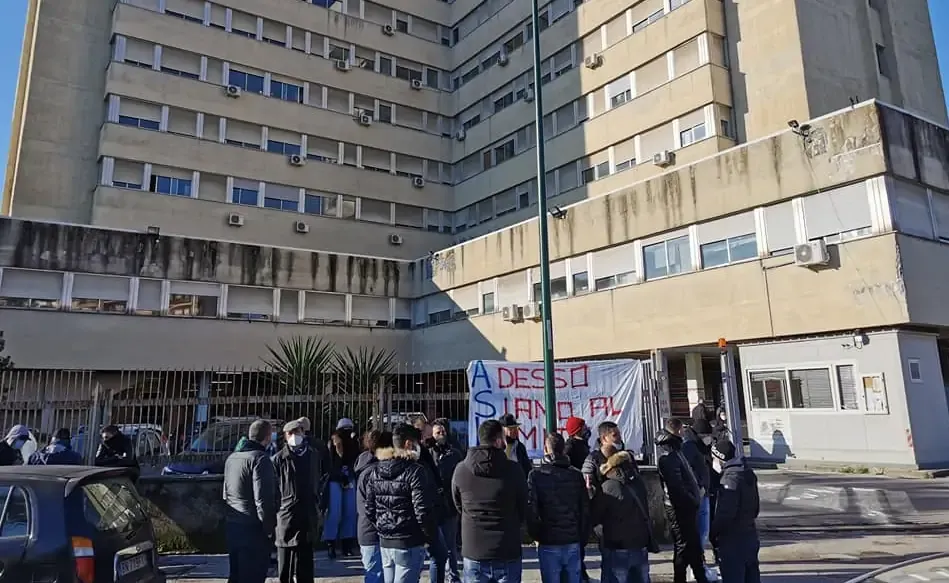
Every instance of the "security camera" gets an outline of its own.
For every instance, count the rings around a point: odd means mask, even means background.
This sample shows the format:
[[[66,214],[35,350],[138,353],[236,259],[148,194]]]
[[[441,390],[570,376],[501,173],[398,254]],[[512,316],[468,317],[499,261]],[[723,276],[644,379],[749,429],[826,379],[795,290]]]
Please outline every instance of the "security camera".
[[[795,119],[791,119],[793,120],[788,121],[788,126],[793,130],[797,130],[800,126],[799,122]]]
[[[567,211],[558,206],[554,206],[549,212],[553,218],[558,219],[563,219],[567,216]]]

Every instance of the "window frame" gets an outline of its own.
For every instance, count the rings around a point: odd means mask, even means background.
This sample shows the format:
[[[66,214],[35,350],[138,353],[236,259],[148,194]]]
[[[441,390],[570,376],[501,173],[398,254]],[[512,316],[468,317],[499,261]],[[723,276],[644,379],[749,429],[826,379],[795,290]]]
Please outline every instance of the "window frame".
[[[0,503],[0,541],[13,541],[23,539],[29,539],[32,535],[34,528],[35,519],[34,502],[35,502],[33,494],[30,489],[20,484],[12,483],[0,483],[0,488],[6,487],[10,489]],[[27,517],[26,532],[21,534],[6,536],[2,536],[2,530],[9,511],[11,498],[17,492],[21,492],[25,501],[26,513]]]
[[[852,360],[843,359],[831,361],[799,362],[787,365],[762,365],[747,369],[743,374],[745,401],[750,412],[764,413],[778,411],[789,413],[800,413],[812,415],[843,414],[860,415],[867,414],[861,399],[861,380],[866,374],[862,372],[858,362]],[[833,402],[833,408],[820,408],[794,407],[791,396],[791,371],[814,370],[826,370],[830,381],[830,391]],[[755,407],[752,395],[752,375],[756,373],[777,373],[782,375],[784,390],[784,407]],[[842,398],[838,373],[839,367],[852,366],[857,392],[857,409],[845,409],[842,404]]]
[[[747,233],[748,234],[739,235],[705,243],[699,244],[699,258],[702,270],[718,268],[741,263],[758,259],[757,246],[757,232]],[[751,257],[736,260],[732,258],[732,247],[731,242],[734,240],[750,238],[754,242],[755,248],[755,254]],[[707,265],[702,250],[711,245],[721,244],[725,243],[725,251],[727,258],[726,262],[713,265]]]
[[[673,237],[645,245],[642,245],[643,277],[643,281],[653,281],[666,278],[695,272],[692,259],[691,242],[690,234],[686,233],[681,235]],[[681,270],[674,273],[669,273],[669,243],[675,241],[679,241],[683,239],[686,241],[686,246],[689,250],[687,258],[689,263],[683,266]],[[651,278],[649,272],[649,265],[646,259],[647,255],[647,250],[658,246],[663,245],[665,257],[665,272],[661,275],[653,275]]]

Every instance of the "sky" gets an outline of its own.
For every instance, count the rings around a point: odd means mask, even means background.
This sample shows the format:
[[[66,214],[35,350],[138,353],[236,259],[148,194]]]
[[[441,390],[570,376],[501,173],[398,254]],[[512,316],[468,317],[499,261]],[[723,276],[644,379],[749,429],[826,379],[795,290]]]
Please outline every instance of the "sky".
[[[0,160],[5,161],[9,144],[9,136],[18,71],[26,9],[28,0],[0,0],[4,6],[2,11],[5,18],[0,19]],[[949,102],[949,0],[929,0],[933,26],[935,32],[937,51],[940,61],[941,74],[947,99]]]

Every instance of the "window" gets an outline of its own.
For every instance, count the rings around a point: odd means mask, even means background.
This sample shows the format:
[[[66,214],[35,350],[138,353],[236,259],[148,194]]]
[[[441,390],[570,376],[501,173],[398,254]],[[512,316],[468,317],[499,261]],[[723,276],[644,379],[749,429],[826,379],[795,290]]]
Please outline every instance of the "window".
[[[838,394],[840,401],[840,408],[844,410],[859,410],[857,391],[856,377],[853,365],[837,365]]]
[[[514,96],[512,92],[508,92],[500,98],[494,101],[494,113],[497,113],[514,103]]]
[[[701,245],[700,251],[703,268],[709,268],[754,258],[757,256],[757,249],[756,234],[744,235]]]
[[[237,286],[228,286],[226,318],[235,319],[265,321],[272,319],[274,310],[273,305],[274,294],[271,288],[261,288]]]
[[[513,138],[511,140],[493,148],[495,165],[499,164],[515,156],[515,144]]]
[[[644,259],[645,279],[648,280],[691,271],[689,238],[687,235],[643,247]]]
[[[379,59],[379,72],[390,77],[393,73],[393,66],[392,59],[388,57],[380,56]]]
[[[428,325],[435,325],[451,321],[453,317],[452,314],[452,310],[448,309],[428,314]]]
[[[489,314],[494,313],[496,309],[495,300],[495,295],[493,292],[489,292],[482,295],[482,314]]]
[[[29,500],[24,490],[18,487],[0,486],[0,510],[0,539],[28,536],[30,531],[30,513]]]
[[[52,309],[59,309],[63,288],[63,274],[58,272],[4,268],[0,288],[0,307],[13,308]]]
[[[786,384],[786,375],[784,371],[757,371],[749,373],[752,407],[756,409],[787,409]]]
[[[233,187],[231,203],[250,206],[257,206],[257,204],[259,194],[258,190],[238,187]]]
[[[580,272],[572,275],[573,283],[573,290],[575,295],[586,293],[590,290],[588,272]]]
[[[115,277],[76,273],[74,277],[72,287],[71,310],[76,311],[111,313],[125,313],[128,309],[130,282],[129,278],[121,277]]]
[[[426,69],[426,85],[431,88],[439,88],[439,71],[435,69]]]
[[[399,32],[408,33],[408,21],[401,19],[396,19],[396,30]]]
[[[232,70],[229,72],[228,83],[231,85],[236,85],[246,91],[260,94],[264,94],[264,78],[261,76],[243,72],[238,70]]]
[[[919,359],[915,358],[910,358],[907,362],[908,364],[909,376],[911,383],[921,383],[923,382],[921,370],[921,364]]]
[[[680,131],[681,147],[685,147],[693,143],[701,140],[707,138],[705,123],[703,122],[683,131]]]
[[[160,126],[159,122],[130,116],[119,115],[119,124],[136,127],[143,129],[152,130],[156,131],[160,130]]]
[[[879,44],[875,44],[875,53],[878,67],[878,71],[880,75],[885,77],[889,77],[888,73],[888,69],[886,61],[885,47]]]
[[[586,184],[604,178],[609,175],[609,162],[607,161],[585,169],[582,172],[583,183]]]
[[[628,284],[633,283],[635,272],[628,272],[595,279],[595,290],[600,291]]]
[[[392,123],[392,107],[389,105],[379,104],[379,113],[378,120],[385,123]]]
[[[268,152],[281,154],[289,156],[294,154],[298,155],[301,153],[301,149],[299,145],[293,144],[272,140],[268,140],[267,147]]]
[[[550,280],[550,287],[551,299],[559,299],[567,297],[566,277],[559,277]],[[542,290],[541,289],[541,282],[533,283],[533,300],[538,302],[541,301]]]
[[[303,88],[293,84],[272,80],[270,86],[270,96],[283,100],[292,102],[303,103]]]
[[[149,520],[142,503],[132,484],[126,478],[112,478],[81,485],[83,514],[85,521],[99,532],[130,538],[137,532],[148,525]]]
[[[304,213],[316,215],[322,215],[324,207],[323,200],[324,197],[318,195],[306,194],[304,200]],[[333,215],[335,217],[335,211]]]
[[[734,139],[734,137],[732,133],[730,120],[726,119],[720,119],[720,131],[723,136]]]
[[[481,120],[480,115],[476,115],[466,121],[462,125],[463,129],[468,130],[478,124]]]
[[[190,282],[172,282],[169,298],[169,305],[168,314],[172,316],[197,317],[213,318],[217,316],[218,304],[219,286],[215,285]]]
[[[291,200],[275,197],[264,196],[264,207],[277,210],[281,210],[297,212],[299,207],[299,200]]]
[[[818,368],[814,369],[789,370],[791,406],[796,409],[834,409],[834,403],[830,372],[829,368]]]
[[[151,176],[150,191],[165,194],[190,197],[192,194],[192,181],[187,179],[168,177],[157,175]]]

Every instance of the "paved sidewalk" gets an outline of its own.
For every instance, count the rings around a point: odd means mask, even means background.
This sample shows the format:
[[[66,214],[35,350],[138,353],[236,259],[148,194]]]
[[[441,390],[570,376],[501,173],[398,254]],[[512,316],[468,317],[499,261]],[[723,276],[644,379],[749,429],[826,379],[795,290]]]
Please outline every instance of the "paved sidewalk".
[[[886,535],[854,532],[841,535],[833,532],[817,533],[783,533],[779,535],[766,535],[761,553],[763,580],[769,583],[841,583],[851,578],[874,569],[926,554],[946,550],[946,532],[909,537],[902,535]],[[164,557],[163,565],[171,581],[182,583],[223,583],[227,576],[227,558],[222,556]],[[316,578],[322,582],[357,583],[362,582],[361,567],[358,558],[353,557],[331,562],[321,552],[316,559]],[[652,557],[653,582],[660,583],[672,581],[671,550]],[[524,583],[540,582],[534,549],[525,547]],[[591,546],[587,561],[592,577],[599,579],[599,556]],[[421,580],[427,581],[427,571]]]

